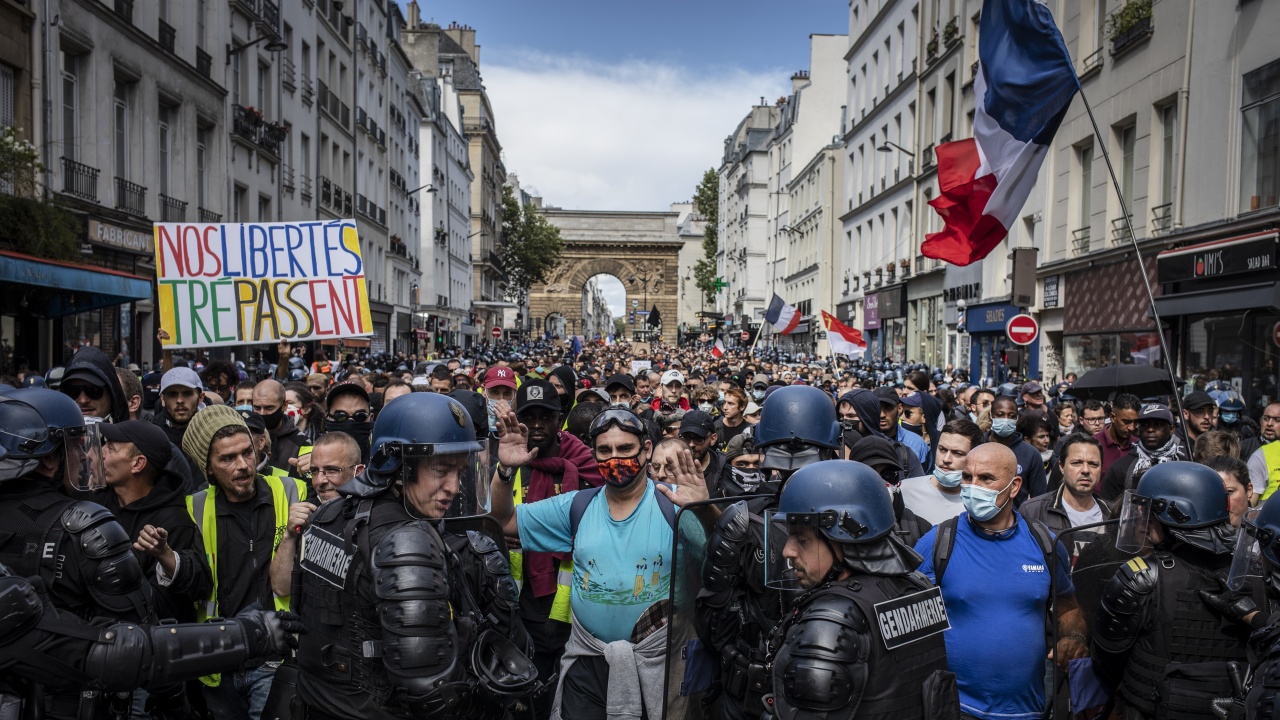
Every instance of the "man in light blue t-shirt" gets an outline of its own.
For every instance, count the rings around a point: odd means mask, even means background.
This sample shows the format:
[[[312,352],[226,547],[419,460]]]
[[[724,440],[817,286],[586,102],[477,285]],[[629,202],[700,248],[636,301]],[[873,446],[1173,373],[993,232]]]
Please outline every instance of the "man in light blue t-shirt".
[[[606,485],[599,491],[568,492],[537,502],[514,505],[511,482],[520,467],[536,458],[537,450],[527,450],[527,429],[511,413],[498,417],[499,463],[492,483],[493,515],[525,551],[572,553],[573,571],[570,601],[574,627],[565,651],[555,706],[604,713],[606,708],[628,707],[638,717],[646,708],[649,718],[662,714],[666,627],[670,591],[674,501],[690,502],[708,497],[701,473],[687,448],[678,454],[671,475],[679,490],[653,483],[646,472],[654,448],[645,424],[629,409],[617,407],[607,410],[594,420],[587,435]],[[604,647],[611,644],[610,655],[616,656],[618,642],[630,642],[639,684],[622,690],[612,681]],[[572,527],[574,503],[580,492],[595,492],[581,513],[575,532]]]
[[[1027,521],[1014,511],[1012,501],[1021,487],[1015,454],[1003,445],[987,442],[969,453],[963,474],[962,493],[965,510],[955,521],[954,542],[939,584],[952,627],[945,635],[949,669],[958,676],[962,716],[987,720],[1036,720],[1041,716],[1045,702],[1045,658],[1050,655],[1045,636],[1045,616],[1052,585],[1045,553]],[[1052,656],[1064,671],[1071,659],[1089,657],[1085,622],[1076,600],[1069,573],[1069,559],[1060,542],[1052,541],[1056,548],[1058,645]],[[925,560],[918,570],[938,583],[933,554],[940,526],[923,535],[914,548]]]

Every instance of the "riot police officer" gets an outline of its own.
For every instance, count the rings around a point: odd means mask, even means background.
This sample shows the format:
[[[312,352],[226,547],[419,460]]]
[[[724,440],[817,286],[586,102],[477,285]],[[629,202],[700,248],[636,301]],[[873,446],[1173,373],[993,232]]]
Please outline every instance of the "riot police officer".
[[[0,703],[27,700],[18,694],[35,684],[72,691],[128,691],[138,687],[162,687],[210,673],[236,668],[253,658],[279,658],[295,641],[289,633],[296,630],[296,618],[288,614],[248,610],[236,617],[213,623],[146,625],[132,622],[108,621],[91,624],[45,605],[40,589],[44,583],[38,578],[33,582],[17,576],[0,563]],[[30,708],[24,717],[36,715]],[[0,716],[8,717],[0,708]]]
[[[0,396],[0,447],[7,453],[0,461],[0,551],[0,561],[16,576],[41,578],[53,606],[83,619],[98,617],[145,623],[156,622],[153,596],[125,531],[106,508],[91,502],[74,500],[64,493],[64,483],[84,489],[101,476],[100,444],[96,440],[96,428],[87,427],[73,400],[55,391],[47,390],[28,393],[25,402]],[[117,707],[129,705],[128,695],[106,698],[95,693],[51,692],[45,698],[47,716],[58,718],[97,715],[109,699]],[[180,687],[158,697],[155,702],[180,701]]]
[[[442,521],[461,493],[487,488],[486,452],[464,407],[454,399],[437,393],[412,393],[383,408],[374,425],[372,456],[366,472],[339,488],[340,497],[316,510],[303,534],[291,597],[306,629],[299,646],[297,697],[310,719],[375,720],[415,717],[452,718],[502,718],[513,699],[530,693],[536,681],[536,670],[526,654],[529,642],[519,617],[516,590],[501,537],[478,530],[454,535]]]
[[[787,616],[770,632],[769,645],[773,694],[765,698],[765,706],[781,720],[876,718],[931,718],[959,716],[959,701],[954,677],[947,669],[945,644],[941,633],[950,627],[940,591],[916,570],[922,557],[896,537],[893,504],[878,473],[859,462],[831,459],[801,468],[787,481],[771,519],[787,536],[782,554],[788,567],[785,578],[804,590]]]
[[[1155,551],[1125,562],[1105,586],[1095,619],[1091,654],[1095,672],[1107,683],[1119,686],[1118,697],[1130,718],[1211,718],[1210,699],[1232,694],[1227,664],[1245,661],[1248,628],[1238,623],[1224,623],[1222,619],[1240,620],[1231,603],[1217,601],[1232,560],[1236,534],[1229,522],[1226,495],[1221,478],[1206,466],[1189,462],[1166,462],[1143,473],[1135,493],[1122,509],[1117,545],[1130,538],[1130,528],[1141,530]],[[1260,588],[1254,588],[1254,604],[1265,603]],[[1144,524],[1141,520],[1144,507],[1150,508]]]
[[[756,717],[770,683],[764,659],[764,637],[789,608],[793,593],[764,587],[765,531],[761,513],[776,504],[776,497],[761,503],[736,502],[725,509],[708,539],[701,588],[696,599],[698,634],[721,656],[721,713],[728,718]],[[763,457],[760,465],[766,477],[758,492],[777,493],[795,471],[807,465],[836,457],[840,444],[840,427],[832,400],[825,392],[813,386],[789,386],[774,391],[767,401],[755,430],[755,448]],[[776,542],[770,550],[776,556],[779,546]]]
[[[1224,707],[1234,706],[1230,718],[1247,717],[1251,720],[1271,720],[1280,716],[1280,615],[1267,616],[1266,606],[1260,609],[1250,596],[1241,596],[1250,586],[1229,583],[1242,592],[1229,594],[1206,594],[1205,600],[1223,607],[1224,614],[1236,618],[1253,632],[1249,639],[1249,686],[1235,689],[1235,697],[1217,700]],[[1269,600],[1280,600],[1280,497],[1272,496],[1256,511],[1248,511],[1243,519],[1232,567],[1232,574],[1259,575]]]

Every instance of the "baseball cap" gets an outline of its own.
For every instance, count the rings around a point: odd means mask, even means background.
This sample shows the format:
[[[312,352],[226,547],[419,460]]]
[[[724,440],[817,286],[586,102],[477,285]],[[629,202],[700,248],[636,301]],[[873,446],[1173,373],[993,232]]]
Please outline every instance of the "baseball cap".
[[[666,371],[661,377],[660,384],[664,386],[674,382],[678,382],[682,385],[685,384],[685,376],[677,370],[672,369]]]
[[[1212,405],[1216,406],[1216,401],[1206,392],[1197,390],[1188,394],[1182,401],[1182,408],[1189,410],[1193,410],[1198,409]]]
[[[555,411],[560,411],[560,401],[556,390],[547,380],[531,379],[521,385],[517,392],[515,406],[517,414],[529,408],[539,407]]]
[[[1043,392],[1042,386],[1038,382],[1030,381],[1023,384],[1020,388],[1020,394],[1030,394],[1032,395]]]
[[[757,414],[761,412],[761,406],[753,401],[749,401],[744,411],[744,415],[752,415]]]
[[[626,389],[633,394],[635,393],[635,385],[633,380],[630,376],[623,374],[617,374],[610,376],[606,381],[605,386],[606,392],[616,386],[620,386]]]
[[[577,401],[581,402],[590,396],[602,399],[604,403],[608,404],[610,401],[608,394],[602,388],[586,388],[579,391],[576,397]],[[590,400],[585,401],[590,402]]]
[[[725,452],[726,459],[730,460],[743,455],[755,454],[754,436],[750,433],[744,432],[737,435],[728,442]]]
[[[879,387],[874,391],[882,405],[891,405],[895,406],[901,404],[902,400],[895,389],[891,387]]]
[[[106,383],[101,377],[89,370],[85,369],[70,371],[64,375],[61,381],[63,385],[74,381],[82,381],[90,385],[101,387],[106,387]]]
[[[335,400],[345,394],[354,395],[362,399],[365,403],[370,403],[370,397],[368,392],[361,383],[348,381],[339,383],[333,386],[328,393],[326,397],[326,402],[330,408],[333,406]]]
[[[917,407],[921,407],[921,402],[920,393],[918,392],[913,392],[901,397],[899,401],[903,406]]]
[[[201,379],[194,369],[186,367],[175,367],[164,373],[161,380],[161,393],[165,392],[169,387],[186,387],[195,389],[201,391],[204,389]]]
[[[154,468],[161,470],[168,464],[172,457],[171,444],[166,434],[159,426],[148,422],[134,420],[118,423],[102,423],[97,426],[102,436],[108,441],[132,443]]]
[[[715,427],[715,422],[711,415],[700,410],[690,410],[685,413],[681,420],[679,432],[682,435],[687,432],[693,433],[699,437],[704,438],[713,432]]]
[[[509,367],[497,366],[488,369],[485,374],[483,383],[485,387],[507,387],[512,389],[516,389],[515,372]]]
[[[236,409],[239,413],[252,433],[259,435],[266,432],[267,429],[264,420],[260,414],[252,410]]]
[[[758,385],[762,385],[769,386],[769,380],[767,376],[763,373],[756,373],[752,379],[751,383],[752,387]]]
[[[1166,405],[1156,403],[1142,405],[1137,421],[1141,422],[1145,420],[1162,420],[1170,424],[1174,424],[1174,418],[1172,413]]]

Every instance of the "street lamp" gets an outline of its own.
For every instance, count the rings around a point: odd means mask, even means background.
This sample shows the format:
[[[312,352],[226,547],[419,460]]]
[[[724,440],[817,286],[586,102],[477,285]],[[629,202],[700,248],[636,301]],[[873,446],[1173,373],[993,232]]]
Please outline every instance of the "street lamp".
[[[912,158],[914,158],[915,154],[890,141],[885,140],[881,145],[876,148],[877,151],[886,153],[891,152],[895,149],[903,153]]]
[[[429,193],[436,193],[437,191],[433,184],[427,184],[409,191],[405,194],[411,195],[423,190],[425,190]]]
[[[275,35],[262,35],[256,39],[233,47],[228,42],[226,51],[227,55],[226,64],[229,65],[231,61],[231,57],[253,46],[268,40],[265,49],[271,52],[281,52],[287,50],[289,46],[281,39]]]
[[[638,281],[643,282],[644,290],[644,300],[643,304],[645,308],[649,307],[647,300],[647,291],[649,282],[660,274],[655,274],[651,270],[638,277],[634,275],[629,277],[628,281],[633,285]],[[650,331],[648,310],[646,310],[644,329],[644,336],[648,341]]]

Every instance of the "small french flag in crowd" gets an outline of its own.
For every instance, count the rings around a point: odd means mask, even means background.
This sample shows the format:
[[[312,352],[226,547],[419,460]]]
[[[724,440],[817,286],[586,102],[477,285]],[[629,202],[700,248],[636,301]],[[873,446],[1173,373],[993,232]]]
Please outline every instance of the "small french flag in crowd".
[[[1040,0],[985,0],[981,14],[979,40],[979,68],[974,81],[975,105],[974,138],[942,144],[936,150],[940,196],[929,202],[945,222],[944,230],[928,235],[920,250],[924,256],[963,266],[982,259],[995,248],[1015,222],[1035,182],[1053,138],[1080,84],[1064,42],[1049,10]]]
[[[723,356],[725,353],[725,347],[721,339],[717,338],[717,339],[712,349],[713,356],[718,358]]]
[[[775,292],[765,315],[765,320],[775,327],[781,334],[786,335],[795,330],[800,320],[800,315],[793,306],[789,305],[779,296]]]

